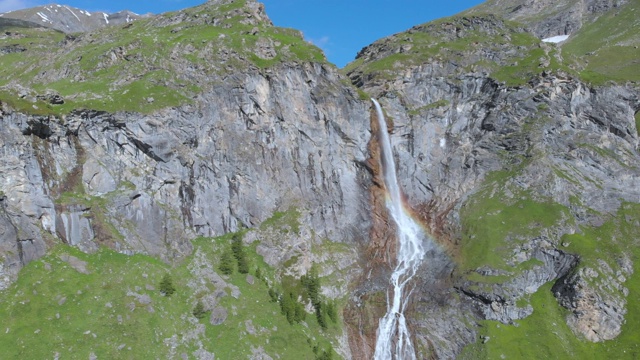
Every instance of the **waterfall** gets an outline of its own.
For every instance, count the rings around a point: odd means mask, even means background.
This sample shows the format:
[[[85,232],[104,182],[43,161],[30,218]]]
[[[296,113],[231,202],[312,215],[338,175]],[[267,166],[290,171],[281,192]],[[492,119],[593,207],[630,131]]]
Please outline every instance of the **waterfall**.
[[[400,190],[397,179],[395,165],[385,119],[379,104],[375,99],[371,99],[375,105],[379,124],[379,139],[381,150],[381,163],[388,198],[386,203],[387,209],[397,226],[397,263],[390,280],[392,287],[392,298],[387,297],[387,314],[380,319],[378,331],[374,358],[378,360],[397,359],[416,359],[415,351],[411,339],[404,314],[411,292],[405,293],[405,288],[415,274],[425,254],[425,250],[422,243],[425,234],[418,223],[412,219],[409,213],[404,209]]]

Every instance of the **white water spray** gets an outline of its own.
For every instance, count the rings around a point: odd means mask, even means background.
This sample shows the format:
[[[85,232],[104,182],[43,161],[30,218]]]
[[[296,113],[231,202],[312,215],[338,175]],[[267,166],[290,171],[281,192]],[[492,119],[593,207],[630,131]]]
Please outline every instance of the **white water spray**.
[[[395,165],[385,119],[380,106],[376,100],[372,99],[376,108],[379,125],[379,137],[384,181],[389,197],[386,205],[397,226],[398,237],[397,252],[397,263],[390,280],[392,287],[392,299],[387,298],[387,313],[379,322],[374,358],[378,360],[399,359],[416,359],[415,351],[411,339],[404,314],[411,292],[405,294],[405,288],[415,274],[425,254],[422,242],[424,234],[420,227],[409,215],[403,207],[400,189],[397,181]]]

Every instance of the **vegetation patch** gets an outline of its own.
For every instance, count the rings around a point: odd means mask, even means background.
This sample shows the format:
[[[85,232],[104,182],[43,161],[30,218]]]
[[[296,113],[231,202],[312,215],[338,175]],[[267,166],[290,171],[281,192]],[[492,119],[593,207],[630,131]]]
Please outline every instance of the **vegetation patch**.
[[[514,86],[526,84],[530,79],[544,71],[552,71],[563,70],[567,72],[572,72],[569,68],[558,60],[557,49],[546,50],[544,45],[540,44],[539,47],[534,47],[524,52],[522,57],[514,58],[511,64],[499,67],[490,75],[497,80],[504,82],[509,86]]]
[[[442,107],[446,107],[450,105],[450,101],[445,99],[441,99],[441,100],[436,101],[427,105],[420,107],[416,109],[409,110],[408,113],[409,115],[414,116],[419,114],[425,111]]]
[[[284,232],[292,231],[295,235],[300,232],[300,224],[299,219],[301,214],[297,208],[292,208],[288,210],[283,212],[275,212],[273,216],[261,223],[260,228],[263,230],[269,227],[279,229]]]
[[[541,231],[569,218],[568,211],[565,207],[550,200],[535,199],[527,192],[518,190],[515,186],[508,186],[503,179],[510,178],[509,172],[501,171],[492,175],[480,191],[473,195],[465,204],[461,211],[461,219],[463,236],[461,247],[461,270],[466,271],[474,270],[482,266],[488,266],[495,269],[512,270],[514,265],[507,262],[513,256],[513,250],[527,239],[537,236]]]
[[[255,246],[237,245],[246,230],[214,238],[193,239],[194,253],[173,267],[146,255],[127,256],[104,248],[93,254],[85,254],[72,247],[58,245],[46,256],[30,263],[22,269],[18,281],[0,295],[0,316],[3,320],[3,330],[0,334],[0,346],[5,350],[5,358],[48,358],[56,356],[74,358],[96,356],[100,358],[166,358],[183,353],[191,355],[198,351],[207,351],[215,354],[216,358],[250,358],[254,351],[263,351],[274,359],[337,359],[332,342],[341,332],[339,320],[332,318],[338,313],[334,303],[318,296],[320,280],[316,273],[305,280],[294,300],[301,305],[314,294],[318,303],[327,307],[321,320],[313,313],[298,313],[303,319],[290,323],[279,301],[273,302],[268,289],[281,282],[276,278],[277,269],[270,268],[255,251]],[[211,271],[218,271],[221,256],[227,248],[231,251],[234,268],[231,273],[222,277],[224,284],[211,281]],[[239,261],[238,253],[242,253],[249,271],[245,274],[236,271]],[[227,316],[219,323],[212,321],[218,314],[215,309],[223,309]],[[83,271],[77,270],[79,261],[85,266]]]
[[[480,341],[467,347],[461,356],[462,359],[530,359],[534,358],[557,359],[632,359],[640,357],[640,344],[637,337],[640,332],[640,304],[634,300],[640,296],[640,275],[636,269],[623,285],[629,289],[626,319],[620,335],[613,340],[597,343],[588,342],[576,336],[566,323],[566,318],[571,315],[568,310],[560,306],[551,291],[552,283],[545,284],[529,299],[534,311],[532,315],[522,320],[516,320],[514,325],[507,325],[494,321],[482,321],[480,329]],[[616,271],[617,261],[624,252],[635,263],[640,257],[640,249],[637,238],[637,225],[640,220],[640,204],[623,204],[619,211],[600,227],[582,227],[582,233],[566,236],[561,240],[568,245],[566,251],[579,254],[581,258],[581,266],[589,266],[599,271],[598,261],[604,261]]]

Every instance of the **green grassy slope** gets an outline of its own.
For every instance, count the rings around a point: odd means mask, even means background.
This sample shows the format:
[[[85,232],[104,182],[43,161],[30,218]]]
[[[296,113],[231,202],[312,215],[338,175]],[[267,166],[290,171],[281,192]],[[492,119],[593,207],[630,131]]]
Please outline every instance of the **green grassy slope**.
[[[440,64],[450,68],[442,75],[453,76],[470,72],[484,72],[497,79],[511,85],[525,84],[531,77],[544,71],[571,70],[559,60],[557,48],[542,43],[533,35],[525,31],[522,26],[514,22],[504,21],[488,14],[470,16],[457,15],[453,17],[441,19],[415,27],[407,31],[382,39],[371,45],[365,54],[346,66],[342,71],[347,74],[359,73],[368,78],[389,79],[404,75],[404,70],[423,65]]]
[[[626,4],[603,15],[593,22],[582,27],[579,32],[571,36],[566,43],[562,45],[562,53],[568,60],[576,62],[581,69],[581,77],[595,84],[602,84],[608,81],[613,81],[623,83],[627,81],[640,81],[640,0],[630,0]]]
[[[223,287],[209,280],[207,273],[217,271],[221,254],[229,246],[233,233],[217,238],[201,238],[194,240],[194,253],[177,266],[171,266],[145,255],[126,256],[104,248],[94,254],[85,254],[72,247],[58,245],[46,256],[29,264],[21,271],[18,281],[0,295],[0,318],[2,322],[0,341],[3,359],[37,359],[52,358],[57,354],[62,358],[89,358],[90,354],[109,359],[178,358],[184,353],[191,358],[199,348],[214,353],[218,359],[248,358],[259,349],[276,359],[318,359],[326,352],[336,359],[331,343],[342,332],[340,323],[329,322],[326,330],[321,329],[314,315],[309,313],[303,323],[290,324],[282,313],[279,304],[269,297],[269,287],[278,289],[281,269],[270,268],[255,251],[256,243],[246,248],[252,273],[260,267],[263,280],[256,279],[252,285],[247,279],[247,275],[236,272],[222,278],[231,287]],[[224,323],[215,326],[209,323],[210,312],[200,321],[192,315],[197,302],[211,296],[216,297],[216,306],[226,309],[228,316]],[[164,296],[158,288],[164,274],[171,274],[176,292],[171,296]],[[264,225],[271,231],[285,227],[281,219],[276,218]],[[86,271],[72,267],[71,262],[85,262]]]

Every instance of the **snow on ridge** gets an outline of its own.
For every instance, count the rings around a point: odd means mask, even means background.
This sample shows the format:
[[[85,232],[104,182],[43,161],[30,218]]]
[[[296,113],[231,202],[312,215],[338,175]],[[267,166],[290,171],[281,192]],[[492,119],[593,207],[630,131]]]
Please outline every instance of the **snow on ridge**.
[[[542,42],[555,43],[559,43],[568,39],[569,35],[558,35],[551,37],[542,39]]]
[[[109,15],[105,13],[103,13],[104,21],[105,19],[106,24],[109,24],[109,20],[108,19]]]

